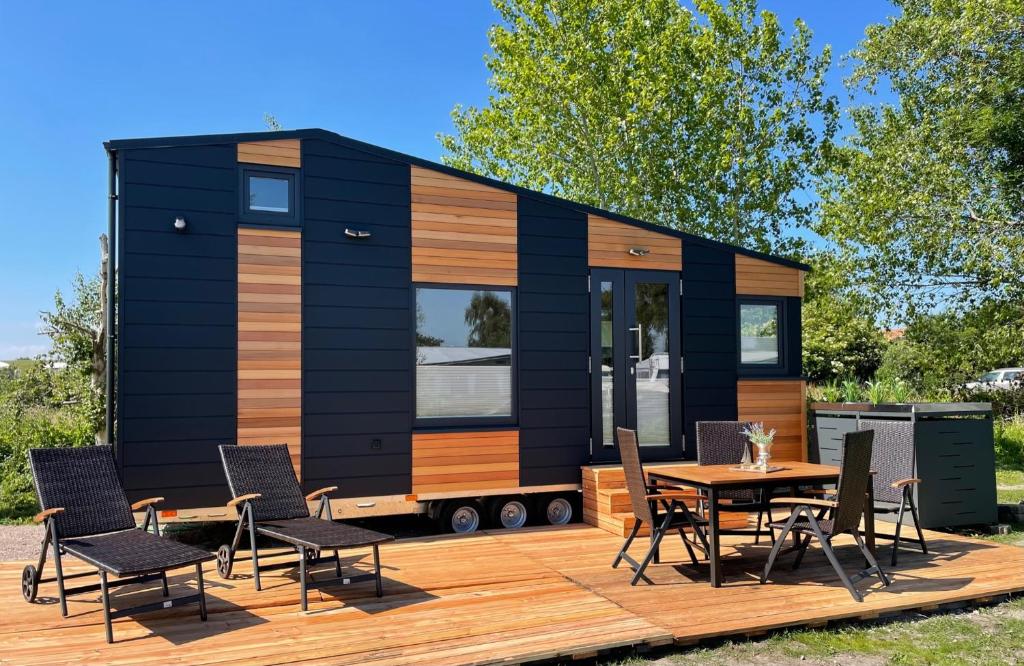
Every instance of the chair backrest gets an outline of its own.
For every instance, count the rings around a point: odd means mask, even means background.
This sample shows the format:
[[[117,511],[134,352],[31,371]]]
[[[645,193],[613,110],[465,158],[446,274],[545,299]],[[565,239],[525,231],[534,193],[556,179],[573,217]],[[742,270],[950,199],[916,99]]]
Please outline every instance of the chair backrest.
[[[648,525],[652,525],[653,521],[651,510],[646,498],[647,494],[647,483],[640,458],[640,454],[636,431],[620,427],[616,429],[621,462],[624,470],[625,480],[635,518],[644,522]]]
[[[862,430],[873,430],[875,434],[871,465],[876,473],[873,478],[874,497],[877,501],[898,503],[902,501],[902,491],[892,487],[892,482],[914,476],[915,455],[914,448],[914,424],[908,420],[900,420],[862,419],[857,427]]]
[[[750,422],[730,421],[697,421],[696,426],[697,455],[698,465],[718,465],[727,464],[736,465],[743,461],[744,453],[750,454],[750,440],[742,431],[749,428]],[[755,498],[755,491],[751,489],[732,489],[720,491],[720,498],[725,499],[751,501]]]
[[[258,492],[262,497],[252,501],[253,519],[257,521],[282,520],[309,516],[309,510],[293,468],[287,445],[283,444],[265,445],[223,445],[219,447],[225,473],[233,497]]]
[[[864,510],[865,496],[870,480],[872,445],[875,432],[870,430],[848,432],[844,436],[843,459],[836,497],[837,505],[833,517],[834,533],[840,533],[858,527]]]
[[[65,512],[57,514],[55,520],[59,539],[77,537],[131,529],[136,526],[133,514],[117,473],[114,461],[112,448],[109,444],[71,448],[49,448],[29,449],[28,456],[38,500],[43,509],[63,507]]]
[[[749,428],[750,422],[726,421],[697,421],[696,426],[697,452],[698,465],[738,464],[742,461],[745,449],[749,454],[750,448],[749,438],[742,431]]]

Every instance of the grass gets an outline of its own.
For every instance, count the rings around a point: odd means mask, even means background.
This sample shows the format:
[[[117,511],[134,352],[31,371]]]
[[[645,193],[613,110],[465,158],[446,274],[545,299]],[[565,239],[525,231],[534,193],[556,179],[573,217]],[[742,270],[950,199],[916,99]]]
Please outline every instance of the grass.
[[[996,606],[929,616],[916,615],[870,624],[843,624],[827,629],[782,631],[760,640],[728,641],[703,647],[636,657],[606,663],[628,666],[691,664],[927,664],[942,665],[1016,663],[1024,659],[1024,596]]]
[[[1024,470],[1020,469],[1010,469],[1005,468],[997,470],[996,474],[997,492],[998,503],[1016,503],[1024,501]]]

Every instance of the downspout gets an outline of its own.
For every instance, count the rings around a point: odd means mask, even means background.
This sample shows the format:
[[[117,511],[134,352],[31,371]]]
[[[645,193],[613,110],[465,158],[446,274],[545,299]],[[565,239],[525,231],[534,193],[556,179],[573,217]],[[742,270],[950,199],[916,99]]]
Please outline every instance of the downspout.
[[[107,307],[105,327],[106,331],[105,396],[106,417],[106,425],[105,440],[108,445],[114,445],[115,383],[115,299],[116,261],[117,255],[116,228],[117,204],[117,151],[107,148],[108,162],[108,248],[106,297]]]

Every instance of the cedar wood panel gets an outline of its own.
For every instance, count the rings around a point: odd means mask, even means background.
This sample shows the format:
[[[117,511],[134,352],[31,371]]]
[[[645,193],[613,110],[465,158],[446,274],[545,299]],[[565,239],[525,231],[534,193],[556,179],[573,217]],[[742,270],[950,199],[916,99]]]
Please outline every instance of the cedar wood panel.
[[[651,231],[591,214],[588,218],[588,255],[589,265],[595,267],[627,268],[653,270],[680,271],[682,266],[682,242],[680,238]],[[650,252],[642,256],[634,256],[629,253],[632,248],[638,248]]]
[[[299,140],[274,140],[239,143],[237,147],[237,156],[238,162],[296,168],[301,168],[301,145]]]
[[[277,443],[286,443],[297,476],[301,478],[302,441],[301,426],[301,351],[302,347],[301,314],[301,286],[302,278],[301,235],[300,231],[247,228],[238,229],[238,445]]]
[[[781,379],[779,380],[739,380],[737,387],[738,415],[739,420],[754,422],[763,422],[766,430],[776,429],[775,444],[772,451],[772,458],[782,460],[807,460],[806,437],[807,433],[806,418],[805,382],[800,379]]]
[[[517,430],[497,430],[477,432],[422,432],[413,434],[412,479],[412,493],[436,493],[469,492],[519,487],[519,434]]]
[[[516,286],[518,265],[516,194],[417,166],[411,166],[412,235],[412,279],[416,282]]]
[[[798,269],[781,265],[736,253],[735,258],[736,284],[736,294],[748,295],[803,297],[804,287],[804,272]]]

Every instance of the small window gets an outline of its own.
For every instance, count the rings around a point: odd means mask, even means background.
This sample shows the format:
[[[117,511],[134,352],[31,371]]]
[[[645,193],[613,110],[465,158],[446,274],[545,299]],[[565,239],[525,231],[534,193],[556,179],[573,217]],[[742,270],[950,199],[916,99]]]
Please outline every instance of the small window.
[[[416,418],[421,425],[444,425],[442,421],[471,419],[480,422],[509,423],[513,414],[513,375],[512,362],[513,300],[511,290],[418,287],[416,292]]]
[[[741,302],[739,310],[740,345],[740,365],[757,366],[781,366],[780,335],[780,307],[779,303],[763,302]]]
[[[249,193],[248,201],[249,211],[256,211],[280,213],[288,214],[290,210],[290,179],[286,178],[257,175],[250,175],[248,179]]]
[[[298,224],[299,217],[297,209],[299,198],[296,191],[297,179],[297,171],[292,169],[269,167],[250,168],[246,167],[241,169],[241,219],[246,222],[251,222],[282,226],[293,226]]]

